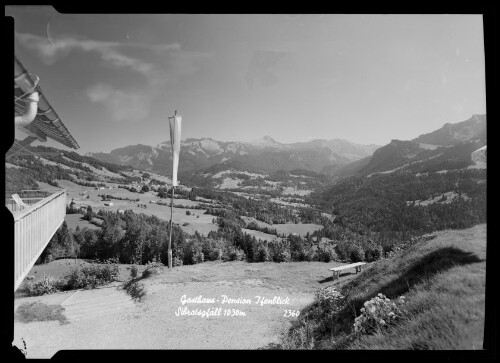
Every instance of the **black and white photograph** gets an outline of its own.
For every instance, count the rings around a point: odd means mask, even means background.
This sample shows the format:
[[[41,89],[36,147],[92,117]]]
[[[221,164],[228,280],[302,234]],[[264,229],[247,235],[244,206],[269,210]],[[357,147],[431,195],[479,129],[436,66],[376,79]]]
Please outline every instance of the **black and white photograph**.
[[[51,358],[65,351],[124,350],[255,350],[430,351],[485,350],[487,210],[487,163],[485,35],[482,14],[229,14],[205,13],[107,14],[64,13],[51,6],[5,6],[5,18],[13,18],[14,136],[5,153],[5,209],[12,218],[12,267],[14,280],[12,348],[24,358]]]

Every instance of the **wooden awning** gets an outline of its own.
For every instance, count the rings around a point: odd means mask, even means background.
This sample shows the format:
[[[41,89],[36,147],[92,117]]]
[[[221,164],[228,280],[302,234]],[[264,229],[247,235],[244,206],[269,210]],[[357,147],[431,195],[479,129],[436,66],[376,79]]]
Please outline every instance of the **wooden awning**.
[[[46,141],[48,137],[68,147],[75,149],[79,148],[78,144],[70,133],[46,98],[44,93],[40,86],[37,76],[30,74],[15,56],[14,74],[15,94],[14,92],[15,110],[15,116],[24,114],[26,107],[23,98],[27,93],[38,92],[39,96],[38,109],[35,119],[31,124],[23,127],[29,135],[35,135],[39,141]],[[31,82],[27,77],[31,78]]]

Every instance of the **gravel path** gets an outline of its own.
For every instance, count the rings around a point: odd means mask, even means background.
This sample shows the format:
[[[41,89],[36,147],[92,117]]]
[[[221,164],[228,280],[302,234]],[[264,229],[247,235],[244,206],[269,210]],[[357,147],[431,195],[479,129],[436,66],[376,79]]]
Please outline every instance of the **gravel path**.
[[[17,308],[22,302],[39,300],[48,304],[58,304],[63,305],[68,322],[64,324],[54,321],[22,323],[14,321],[15,345],[22,346],[21,337],[27,342],[27,358],[50,358],[59,350],[71,349],[257,349],[278,342],[279,333],[289,326],[294,317],[286,316],[286,310],[297,311],[313,302],[315,290],[323,285],[330,273],[326,269],[331,266],[322,263],[254,264],[235,262],[219,264],[207,263],[191,266],[184,266],[137,282],[137,287],[145,293],[141,300],[135,299],[118,284],[105,288],[19,299],[14,303]],[[192,313],[197,310],[212,312],[216,316],[183,315],[187,310]],[[224,302],[224,296],[230,299],[246,300],[246,304]],[[213,299],[205,303],[194,300],[201,295],[201,299]],[[272,304],[279,299],[289,304]],[[223,316],[229,311],[233,316]],[[182,304],[183,299],[192,299]]]

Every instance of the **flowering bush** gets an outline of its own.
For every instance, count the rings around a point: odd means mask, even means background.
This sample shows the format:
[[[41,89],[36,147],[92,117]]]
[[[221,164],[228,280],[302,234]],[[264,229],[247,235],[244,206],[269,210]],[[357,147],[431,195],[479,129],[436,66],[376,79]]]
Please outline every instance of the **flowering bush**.
[[[364,303],[364,307],[360,309],[361,315],[355,318],[354,327],[354,332],[361,334],[369,334],[378,329],[384,328],[403,316],[404,312],[401,306],[405,303],[404,296],[400,296],[395,303],[380,293],[377,296]]]
[[[329,286],[331,287],[326,287],[321,289],[316,292],[315,297],[316,297],[316,301],[323,306],[328,307],[334,307],[338,306],[339,303],[344,297],[340,292],[336,290],[334,286]]]

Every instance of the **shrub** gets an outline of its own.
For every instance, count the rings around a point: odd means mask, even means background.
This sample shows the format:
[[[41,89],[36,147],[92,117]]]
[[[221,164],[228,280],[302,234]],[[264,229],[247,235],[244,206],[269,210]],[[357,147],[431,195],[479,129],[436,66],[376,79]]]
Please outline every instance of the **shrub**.
[[[132,265],[131,270],[131,278],[136,278],[138,274],[138,269],[137,265],[133,264],[135,265]]]
[[[160,256],[155,256],[152,260],[152,261],[147,262],[145,266],[146,266],[146,269],[156,268],[160,268],[160,269],[164,267],[165,266],[161,261],[159,257]]]
[[[190,241],[183,246],[183,263],[186,264],[195,264],[203,262],[205,258],[202,248],[196,241]]]
[[[324,262],[328,262],[333,261],[338,259],[337,255],[332,247],[319,247],[316,252],[316,257],[317,261]]]
[[[210,261],[221,260],[222,260],[224,253],[223,249],[219,248],[217,248],[212,250],[211,250],[208,256]]]
[[[26,289],[29,295],[34,296],[38,296],[42,295],[49,294],[59,291],[61,287],[61,281],[56,279],[52,276],[48,275],[44,275],[42,279],[36,282],[31,282],[31,281],[27,283]]]
[[[373,246],[365,250],[365,261],[370,262],[375,261],[381,258],[383,254],[383,250],[381,246],[379,245],[375,246]]]
[[[290,251],[289,251],[286,249],[279,249],[273,253],[273,261],[278,262],[290,262],[291,260],[291,256]]]
[[[272,252],[272,260],[276,262],[287,262],[291,261],[291,254],[289,244],[287,241],[275,241],[271,243],[270,242],[269,246]]]
[[[354,327],[355,334],[369,334],[376,331],[376,330],[383,329],[390,325],[399,318],[403,317],[404,313],[402,306],[405,303],[404,296],[400,296],[397,302],[393,302],[382,294],[380,292],[377,296],[364,303],[364,307],[360,309],[361,315],[355,318]]]
[[[226,243],[221,240],[216,240],[209,238],[203,242],[202,247],[202,251],[206,259],[211,261],[224,259],[225,254],[227,258],[226,247]]]
[[[297,261],[314,261],[316,258],[316,254],[314,250],[310,247],[306,247],[301,251],[299,252],[297,256],[293,256],[293,253],[292,256],[292,260]]]
[[[339,242],[338,242],[335,249],[338,257],[340,260],[345,261],[350,259],[350,252],[352,248],[352,242],[345,241],[341,241]]]
[[[349,257],[351,262],[358,262],[363,261],[364,255],[365,255],[364,252],[363,248],[360,246],[353,246],[351,250],[350,249]]]
[[[191,213],[188,209],[186,212],[186,215],[190,216],[191,214]]]
[[[71,290],[85,288],[94,288],[97,286],[105,284],[113,281],[117,278],[119,271],[118,265],[112,262],[108,261],[103,264],[92,264],[88,266],[78,267],[74,269],[65,276],[64,281],[65,279],[64,289]]]
[[[227,260],[232,261],[241,261],[246,260],[246,254],[241,249],[237,248],[232,248],[234,249],[229,250],[227,254]]]
[[[173,267],[183,266],[183,260],[178,258],[179,257],[173,257],[172,263]]]
[[[256,254],[255,252],[254,254],[254,258],[255,262],[261,262],[272,261],[272,255],[268,246],[264,244],[260,244],[257,248]]]
[[[149,267],[148,267],[143,271],[142,276],[143,278],[147,278],[153,275],[156,275],[160,273],[162,268],[159,266],[151,266]]]

